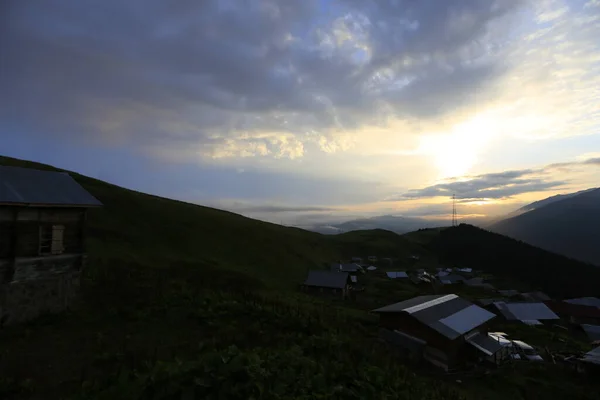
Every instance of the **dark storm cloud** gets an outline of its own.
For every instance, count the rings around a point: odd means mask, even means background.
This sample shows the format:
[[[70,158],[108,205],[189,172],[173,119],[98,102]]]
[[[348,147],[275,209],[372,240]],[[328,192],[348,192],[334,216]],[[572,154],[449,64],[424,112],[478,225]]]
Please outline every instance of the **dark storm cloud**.
[[[491,50],[478,42],[486,33],[489,22],[516,9],[518,0],[372,1],[330,1],[325,14],[319,1],[189,1],[165,2],[156,0],[106,1],[33,1],[4,0],[0,33],[0,88],[0,119],[10,130],[33,136],[64,136],[127,141],[132,144],[161,146],[195,144],[218,147],[233,135],[267,130],[287,132],[303,139],[306,132],[319,132],[334,127],[350,128],[373,122],[379,107],[401,117],[431,117],[448,112],[458,106],[477,100],[470,94],[504,72],[493,62],[475,64],[471,62]],[[334,45],[348,33],[354,40]],[[400,89],[397,83],[408,79],[411,83]]]

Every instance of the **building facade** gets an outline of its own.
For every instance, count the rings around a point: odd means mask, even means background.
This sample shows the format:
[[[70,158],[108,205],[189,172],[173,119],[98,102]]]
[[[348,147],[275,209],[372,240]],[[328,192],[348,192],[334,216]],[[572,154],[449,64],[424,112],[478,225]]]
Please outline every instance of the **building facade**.
[[[6,325],[29,321],[44,313],[60,312],[73,304],[79,292],[81,273],[86,263],[85,238],[85,222],[88,208],[101,206],[100,202],[87,192],[67,174],[58,172],[31,170],[23,168],[0,167],[0,325]]]

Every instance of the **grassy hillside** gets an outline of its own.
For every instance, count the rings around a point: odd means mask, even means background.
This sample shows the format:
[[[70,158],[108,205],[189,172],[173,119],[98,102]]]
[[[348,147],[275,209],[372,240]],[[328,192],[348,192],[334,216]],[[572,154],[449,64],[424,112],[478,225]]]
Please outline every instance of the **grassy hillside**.
[[[71,312],[42,318],[32,323],[0,330],[0,398],[5,399],[284,399],[473,399],[594,398],[595,392],[592,383],[561,370],[537,369],[524,365],[486,375],[445,376],[401,358],[390,347],[378,341],[376,318],[363,310],[417,294],[415,287],[400,288],[382,277],[364,292],[367,297],[355,303],[315,299],[298,292],[295,284],[302,279],[307,268],[315,268],[340,257],[373,255],[397,257],[401,260],[394,268],[405,268],[402,262],[409,254],[434,255],[406,238],[386,231],[353,232],[333,237],[257,221],[227,212],[146,195],[75,174],[79,182],[106,205],[89,213],[90,263],[82,283],[82,303]],[[48,169],[52,167],[1,157],[0,164]]]
[[[598,296],[600,292],[597,282],[600,282],[600,268],[543,250],[505,236],[468,225],[461,224],[457,227],[442,230],[435,234],[431,230],[430,237],[421,232],[420,238],[429,237],[430,241],[426,246],[439,257],[442,262],[478,269],[492,273],[500,277],[505,277],[524,282],[551,295],[561,298],[588,296]]]
[[[271,284],[293,284],[303,279],[308,268],[320,268],[325,263],[356,252],[397,255],[408,252],[400,247],[411,245],[400,236],[382,231],[371,234],[371,239],[365,241],[354,233],[336,237],[326,236],[296,228],[285,227],[248,218],[229,212],[153,196],[129,190],[80,175],[71,173],[73,177],[104,204],[103,208],[89,211],[89,253],[93,264],[127,263],[155,267],[167,267],[174,264],[185,264],[192,267],[236,271]],[[45,165],[3,157],[0,164],[41,169],[55,169]]]
[[[548,203],[553,198],[547,199],[530,211],[521,214],[517,216],[499,221],[489,227],[490,230],[518,239],[539,247],[580,260],[600,266],[600,248],[597,244],[597,237],[600,231],[600,189],[591,189],[584,191],[560,197]]]

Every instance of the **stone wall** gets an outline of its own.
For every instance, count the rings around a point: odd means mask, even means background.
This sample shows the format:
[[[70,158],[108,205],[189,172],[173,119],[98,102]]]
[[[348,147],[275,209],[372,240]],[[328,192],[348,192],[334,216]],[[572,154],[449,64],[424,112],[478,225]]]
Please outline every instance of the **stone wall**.
[[[70,271],[43,279],[28,281],[7,283],[0,285],[0,325],[9,325],[29,321],[43,314],[61,312],[71,307],[78,296],[80,285],[80,271]]]

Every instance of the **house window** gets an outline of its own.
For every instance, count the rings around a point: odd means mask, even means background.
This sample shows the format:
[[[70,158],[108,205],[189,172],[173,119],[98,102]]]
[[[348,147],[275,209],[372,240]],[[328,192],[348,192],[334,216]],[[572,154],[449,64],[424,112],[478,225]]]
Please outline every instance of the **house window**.
[[[64,229],[65,229],[63,225],[44,225],[40,227],[39,250],[39,255],[61,254],[64,250]]]

